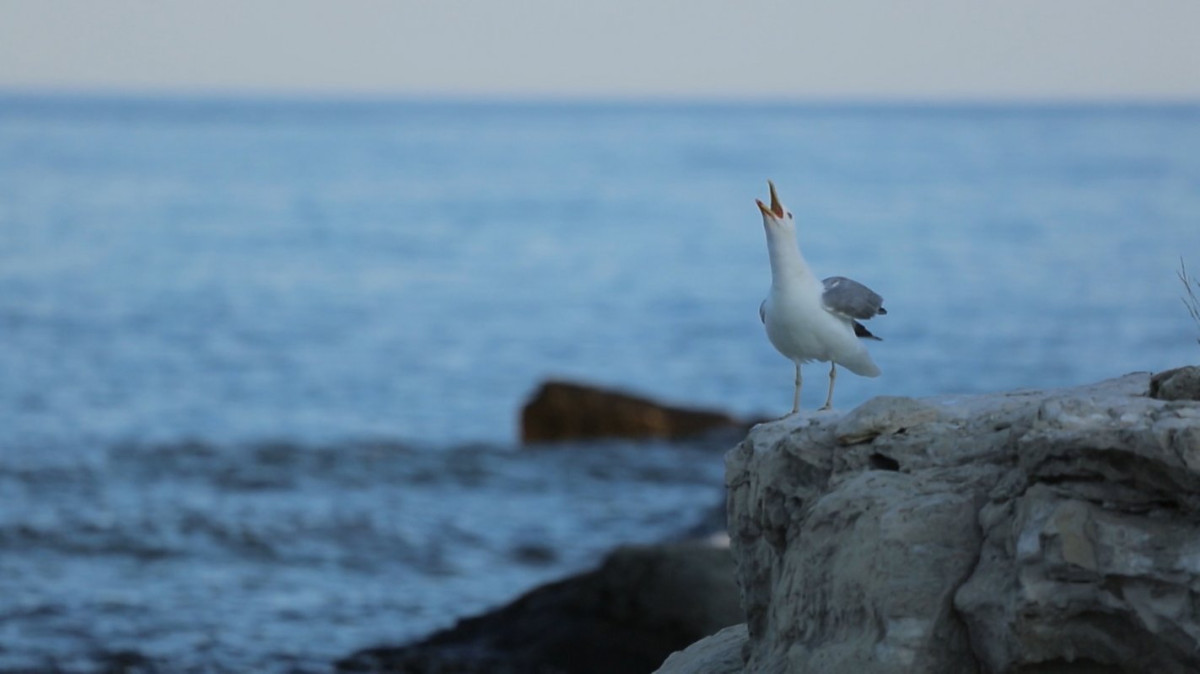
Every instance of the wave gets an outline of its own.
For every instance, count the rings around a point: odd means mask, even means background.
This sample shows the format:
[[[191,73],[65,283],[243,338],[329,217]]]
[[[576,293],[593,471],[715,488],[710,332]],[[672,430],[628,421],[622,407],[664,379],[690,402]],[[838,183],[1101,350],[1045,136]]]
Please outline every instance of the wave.
[[[317,665],[371,644],[414,637],[595,563],[615,545],[673,538],[701,522],[721,499],[723,469],[720,453],[663,444],[609,443],[525,450],[509,446],[426,447],[383,439],[322,444],[277,440],[238,444],[185,440],[155,443],[125,443],[85,456],[24,461],[7,452],[0,464],[0,621],[28,637],[15,641],[0,636],[0,667],[55,671],[63,652],[85,665],[60,667],[65,671],[104,671],[110,653],[147,656],[164,671],[321,671]]]
[[[530,450],[480,444],[436,449],[387,440],[358,440],[326,445],[274,440],[237,445],[189,439],[149,444],[126,443],[111,447],[99,461],[34,466],[0,465],[0,488],[10,506],[0,517],[0,550],[49,550],[72,555],[122,554],[144,559],[169,557],[234,555],[245,559],[361,565],[372,561],[407,564],[433,574],[446,571],[439,550],[484,545],[475,522],[460,522],[461,514],[483,508],[481,518],[547,501],[592,494],[637,492],[636,485],[653,484],[666,491],[711,486],[718,477],[711,454],[707,465],[695,462],[696,451],[681,446],[619,442]],[[517,540],[515,557],[532,560],[545,557],[537,541]],[[489,499],[513,504],[486,513]],[[433,527],[422,519],[442,522]]]

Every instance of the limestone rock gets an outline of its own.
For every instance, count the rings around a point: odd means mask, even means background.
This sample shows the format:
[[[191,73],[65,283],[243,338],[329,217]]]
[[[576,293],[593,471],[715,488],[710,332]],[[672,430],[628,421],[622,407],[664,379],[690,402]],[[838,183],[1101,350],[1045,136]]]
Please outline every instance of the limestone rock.
[[[627,393],[574,383],[558,381],[544,382],[522,409],[521,418],[522,442],[527,443],[606,438],[637,438],[682,439],[721,429],[745,430],[748,424],[720,411],[671,406]]]
[[[1136,374],[1074,389],[921,399],[879,398],[848,413],[798,416],[755,427],[726,457],[729,531],[747,620],[745,672],[837,674],[1099,672],[1200,672],[1200,403],[1148,398],[1149,374]],[[727,650],[716,649],[713,671],[728,672]],[[701,672],[702,665],[673,665],[663,672]]]
[[[652,672],[672,652],[742,619],[729,549],[693,542],[619,548],[595,571],[535,589],[508,605],[478,617],[462,620],[456,626],[409,646],[362,651],[338,663],[339,672],[454,672],[458,674],[595,674]]]

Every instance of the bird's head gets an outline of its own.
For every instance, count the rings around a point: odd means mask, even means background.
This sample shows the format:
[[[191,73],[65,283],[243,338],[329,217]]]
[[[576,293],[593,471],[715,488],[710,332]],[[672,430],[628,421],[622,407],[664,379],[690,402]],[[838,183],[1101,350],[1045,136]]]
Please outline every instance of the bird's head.
[[[768,233],[779,232],[789,233],[794,232],[794,219],[791,212],[787,210],[779,200],[774,183],[768,180],[771,202],[769,207],[760,200],[755,200],[762,213],[764,226]]]

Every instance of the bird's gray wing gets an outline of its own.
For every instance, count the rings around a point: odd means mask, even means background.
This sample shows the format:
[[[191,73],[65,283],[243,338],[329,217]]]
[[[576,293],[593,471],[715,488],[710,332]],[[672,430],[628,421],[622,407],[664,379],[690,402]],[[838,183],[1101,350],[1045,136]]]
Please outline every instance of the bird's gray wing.
[[[862,284],[845,277],[835,276],[823,280],[824,289],[822,300],[827,310],[854,319],[866,320],[874,316],[888,313],[883,307],[883,298],[879,295]]]
[[[760,321],[765,324],[765,311],[766,299],[760,304],[759,313],[760,317]]]

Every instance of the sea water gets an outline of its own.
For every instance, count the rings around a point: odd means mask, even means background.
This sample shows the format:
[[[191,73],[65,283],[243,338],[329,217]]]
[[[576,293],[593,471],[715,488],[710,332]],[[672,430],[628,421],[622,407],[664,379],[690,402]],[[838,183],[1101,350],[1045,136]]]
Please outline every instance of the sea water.
[[[518,409],[542,379],[569,378],[747,416],[783,414],[791,407],[792,367],[767,343],[756,313],[770,280],[757,199],[771,178],[796,218],[803,252],[819,275],[849,275],[883,294],[889,313],[868,326],[885,341],[871,344],[882,378],[838,377],[835,405],[846,409],[877,395],[913,396],[1064,386],[1200,361],[1200,330],[1181,303],[1180,260],[1200,273],[1200,106],[864,105],[231,100],[21,96],[0,96],[0,670],[97,671],[121,662],[170,671],[322,671],[353,649],[410,640],[597,562],[611,546],[681,536],[721,500],[721,447],[610,443],[529,450],[516,447]],[[827,370],[807,365],[803,406],[822,402]]]

